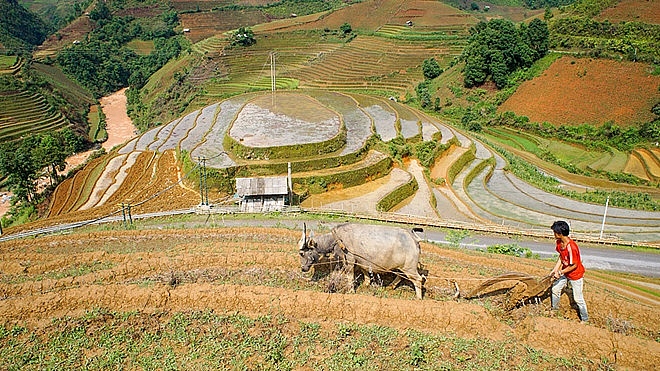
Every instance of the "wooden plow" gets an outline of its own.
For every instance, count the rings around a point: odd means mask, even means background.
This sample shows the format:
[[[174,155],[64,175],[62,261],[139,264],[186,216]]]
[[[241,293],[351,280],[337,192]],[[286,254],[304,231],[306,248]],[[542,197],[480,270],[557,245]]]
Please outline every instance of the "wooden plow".
[[[511,272],[494,277],[487,280],[471,291],[465,298],[470,299],[487,295],[493,295],[505,292],[508,298],[505,301],[505,306],[508,311],[526,303],[535,302],[537,303],[541,301],[541,297],[548,293],[554,280],[551,274],[540,279],[536,277],[521,273],[515,272]],[[513,286],[506,288],[501,288],[493,290],[493,286],[503,282],[513,283]]]

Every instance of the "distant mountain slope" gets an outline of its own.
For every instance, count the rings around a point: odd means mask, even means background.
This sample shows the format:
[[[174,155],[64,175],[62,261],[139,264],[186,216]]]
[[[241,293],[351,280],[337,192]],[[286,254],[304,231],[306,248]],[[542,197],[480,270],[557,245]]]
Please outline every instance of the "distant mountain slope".
[[[15,0],[0,0],[0,42],[3,46],[0,50],[5,50],[14,53],[23,53],[42,43],[48,34],[52,31],[39,17],[27,10]]]

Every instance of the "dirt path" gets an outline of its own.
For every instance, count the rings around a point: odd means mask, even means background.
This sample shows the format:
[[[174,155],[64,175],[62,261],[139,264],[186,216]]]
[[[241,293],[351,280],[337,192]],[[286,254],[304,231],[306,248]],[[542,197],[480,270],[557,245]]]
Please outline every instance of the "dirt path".
[[[397,209],[393,210],[396,213],[429,218],[437,218],[438,216],[431,204],[431,191],[427,182],[423,174],[423,168],[417,160],[410,161],[407,169],[415,178],[418,184],[418,190],[406,203]]]

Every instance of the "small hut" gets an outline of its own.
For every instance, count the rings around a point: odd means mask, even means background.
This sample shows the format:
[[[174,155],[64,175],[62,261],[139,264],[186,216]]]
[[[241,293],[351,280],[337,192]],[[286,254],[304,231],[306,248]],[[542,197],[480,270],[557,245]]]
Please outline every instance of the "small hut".
[[[246,212],[263,212],[282,211],[288,198],[289,193],[288,184],[288,180],[285,175],[280,177],[236,178],[236,194],[240,201],[240,210]]]

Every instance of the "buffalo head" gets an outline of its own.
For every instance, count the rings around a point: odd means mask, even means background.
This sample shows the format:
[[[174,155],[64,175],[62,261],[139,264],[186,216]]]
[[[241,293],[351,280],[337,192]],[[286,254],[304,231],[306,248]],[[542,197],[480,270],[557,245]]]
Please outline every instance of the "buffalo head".
[[[299,252],[301,264],[301,268],[303,272],[308,272],[313,265],[319,261],[321,255],[316,249],[316,243],[313,237],[313,231],[308,238],[307,236],[305,223],[304,226],[302,236],[298,244],[299,248]]]

